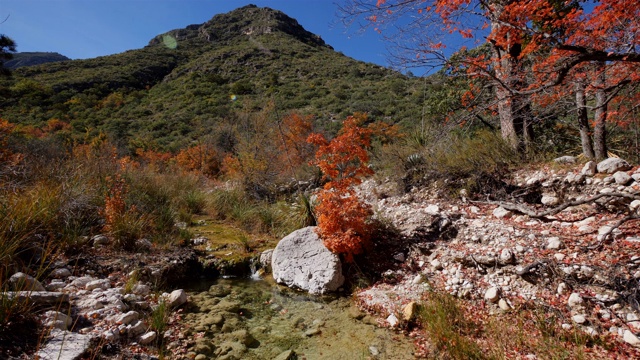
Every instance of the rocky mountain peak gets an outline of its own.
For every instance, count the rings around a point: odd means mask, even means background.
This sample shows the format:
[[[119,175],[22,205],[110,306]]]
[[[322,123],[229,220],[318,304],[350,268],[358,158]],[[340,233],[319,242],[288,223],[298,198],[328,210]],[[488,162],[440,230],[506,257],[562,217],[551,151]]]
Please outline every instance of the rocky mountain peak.
[[[255,37],[279,32],[293,37],[300,41],[312,46],[330,47],[320,37],[306,30],[294,19],[280,11],[265,7],[261,8],[254,5],[248,5],[227,13],[215,15],[212,19],[203,24],[195,25],[190,25],[183,29],[177,29],[157,36],[149,42],[150,47],[165,42],[168,36],[179,42],[192,39],[209,42],[224,42],[245,36]]]

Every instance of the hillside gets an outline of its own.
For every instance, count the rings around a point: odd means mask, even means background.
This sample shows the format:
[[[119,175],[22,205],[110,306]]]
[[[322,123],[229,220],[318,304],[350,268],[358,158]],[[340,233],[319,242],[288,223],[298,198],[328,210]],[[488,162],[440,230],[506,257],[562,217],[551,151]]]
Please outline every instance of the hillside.
[[[71,60],[65,56],[58,53],[52,52],[20,52],[14,54],[12,59],[5,62],[4,65],[6,68],[14,70],[15,69],[26,66],[31,66],[54,62],[64,61]]]
[[[3,118],[13,123],[41,127],[49,120],[55,118],[70,123],[77,136],[96,135],[101,131],[120,141],[122,145],[142,144],[167,150],[175,150],[188,144],[193,140],[234,124],[234,120],[243,113],[252,113],[273,102],[277,113],[285,113],[294,110],[315,116],[320,127],[331,127],[332,120],[339,120],[355,111],[368,112],[373,120],[383,119],[394,122],[410,122],[420,114],[419,100],[424,92],[422,84],[397,72],[373,64],[360,62],[336,52],[319,37],[307,31],[294,20],[280,11],[252,6],[247,6],[225,14],[216,15],[208,22],[170,31],[153,38],[145,48],[93,59],[68,61],[18,68],[11,79],[1,81],[0,104]]]

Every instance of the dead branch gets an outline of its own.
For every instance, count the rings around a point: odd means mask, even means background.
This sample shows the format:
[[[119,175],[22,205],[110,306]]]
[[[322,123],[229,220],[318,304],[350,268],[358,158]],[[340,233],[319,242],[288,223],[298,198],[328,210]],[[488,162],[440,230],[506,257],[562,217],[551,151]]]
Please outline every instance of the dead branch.
[[[514,211],[535,218],[543,218],[557,214],[570,207],[576,206],[593,202],[599,199],[608,197],[613,198],[624,198],[632,200],[640,200],[640,196],[626,193],[600,193],[589,198],[568,202],[544,211],[537,211],[522,204],[517,204],[504,202],[488,201],[477,201],[480,203],[496,204],[507,210]]]
[[[613,225],[605,232],[599,236],[599,241],[594,245],[586,247],[591,250],[596,249],[600,249],[606,241],[612,238],[612,234],[614,230],[615,230],[628,221],[638,219],[640,219],[640,214],[636,213],[632,213],[619,220]]]

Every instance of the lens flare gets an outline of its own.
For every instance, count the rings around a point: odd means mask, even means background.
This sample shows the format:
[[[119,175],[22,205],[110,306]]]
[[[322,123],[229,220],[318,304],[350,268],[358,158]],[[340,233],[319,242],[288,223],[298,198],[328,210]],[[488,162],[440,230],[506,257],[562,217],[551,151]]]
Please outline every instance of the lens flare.
[[[165,47],[172,49],[176,49],[177,47],[177,41],[173,36],[169,35],[163,35],[162,41]]]
[[[237,96],[235,95],[230,95],[230,99],[231,101],[235,101],[237,100]]]

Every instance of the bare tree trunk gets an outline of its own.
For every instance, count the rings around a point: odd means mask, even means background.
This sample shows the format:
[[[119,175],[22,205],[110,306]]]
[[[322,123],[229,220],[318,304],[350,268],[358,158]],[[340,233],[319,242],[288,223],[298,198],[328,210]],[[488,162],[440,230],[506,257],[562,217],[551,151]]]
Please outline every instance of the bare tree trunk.
[[[494,44],[493,49],[493,67],[495,70],[496,83],[495,90],[502,137],[515,151],[522,152],[524,144],[522,142],[523,126],[522,119],[518,117],[518,113],[517,109],[519,105],[513,95],[508,89],[514,88],[515,82],[514,74],[517,65],[515,59],[511,56],[509,48],[504,49]],[[497,20],[503,11],[504,5],[501,1],[494,1],[495,8],[492,14],[492,20],[491,27],[493,32],[502,26]]]
[[[510,87],[512,80],[513,65],[512,60],[506,52],[494,45],[493,50],[493,60],[496,77],[498,81],[495,87],[502,138],[515,150],[518,150],[520,143],[514,117],[514,104],[512,96],[507,87]],[[501,26],[495,22],[491,26],[496,27]]]
[[[584,84],[580,81],[575,82],[575,91],[577,114],[583,154],[587,159],[591,160],[595,158],[593,147],[590,134],[590,128],[588,120],[588,115],[586,106],[586,102]]]
[[[498,111],[500,122],[502,138],[516,151],[519,147],[519,140],[515,125],[513,113],[512,99],[508,91],[499,85],[496,88],[496,94],[498,102]]]
[[[607,116],[606,85],[605,64],[602,62],[598,62],[596,69],[597,75],[595,84],[596,90],[595,96],[596,98],[594,136],[594,143],[595,157],[598,161],[607,158],[606,129],[605,125]]]

